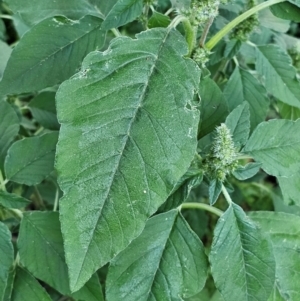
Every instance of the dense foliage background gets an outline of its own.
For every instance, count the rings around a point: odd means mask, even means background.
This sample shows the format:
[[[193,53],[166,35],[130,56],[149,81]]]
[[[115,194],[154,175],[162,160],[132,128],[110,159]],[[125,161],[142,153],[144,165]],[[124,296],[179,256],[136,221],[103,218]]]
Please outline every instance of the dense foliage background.
[[[0,301],[127,300],[248,301],[300,301],[300,115],[300,26],[300,1],[273,0],[257,3],[253,0],[218,1],[160,0],[156,1],[128,0],[56,0],[0,1]],[[237,17],[248,11],[248,17]]]

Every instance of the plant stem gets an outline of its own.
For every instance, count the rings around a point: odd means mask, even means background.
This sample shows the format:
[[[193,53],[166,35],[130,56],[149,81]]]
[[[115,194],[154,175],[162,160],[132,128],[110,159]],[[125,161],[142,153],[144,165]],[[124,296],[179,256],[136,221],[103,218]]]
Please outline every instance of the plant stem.
[[[112,28],[111,31],[116,37],[118,37],[122,36],[118,29],[114,28]]]
[[[58,206],[59,196],[59,190],[60,189],[56,188],[55,198],[54,202],[53,211],[56,211]]]
[[[229,205],[233,204],[232,203],[232,200],[225,186],[223,184],[222,187],[222,191],[225,198]]]
[[[36,198],[36,200],[35,204],[38,209],[45,209],[45,206],[42,198],[36,186],[34,186],[34,194]]]
[[[180,208],[183,209],[196,209],[205,210],[215,214],[218,216],[221,216],[223,213],[224,212],[216,208],[206,204],[202,203],[183,203]]]
[[[23,214],[21,210],[12,208],[6,208],[8,211],[12,213],[16,216],[21,219],[23,218]]]
[[[170,8],[170,9],[166,11],[164,15],[168,16],[168,15],[174,11],[174,8]]]
[[[5,19],[13,20],[11,19],[13,19],[11,15],[5,15],[1,14],[0,17],[0,18]]]
[[[200,39],[199,41],[199,45],[202,49],[203,48],[208,34],[209,32],[209,30],[214,20],[214,17],[211,17],[207,22],[205,25],[205,26]]]
[[[262,190],[266,192],[267,194],[272,195],[273,195],[273,192],[267,187],[259,183],[254,182],[252,183],[251,184],[251,185],[257,187]]]
[[[176,28],[179,23],[185,20],[187,20],[187,18],[185,16],[179,15],[175,17],[171,22],[168,27],[171,28]]]
[[[182,22],[183,25],[185,30],[186,36],[186,40],[188,44],[189,51],[188,53],[188,57],[190,57],[195,46],[196,42],[196,32],[194,27],[193,27],[188,19],[184,19]]]
[[[0,172],[0,189],[4,191],[6,191],[6,186],[5,186],[8,181],[6,180],[4,180],[1,169]]]
[[[206,47],[209,51],[210,50],[227,34],[235,27],[240,23],[252,15],[259,11],[272,5],[286,1],[287,0],[270,0],[265,2],[264,2],[250,9],[233,20],[229,23],[214,36],[206,43]]]

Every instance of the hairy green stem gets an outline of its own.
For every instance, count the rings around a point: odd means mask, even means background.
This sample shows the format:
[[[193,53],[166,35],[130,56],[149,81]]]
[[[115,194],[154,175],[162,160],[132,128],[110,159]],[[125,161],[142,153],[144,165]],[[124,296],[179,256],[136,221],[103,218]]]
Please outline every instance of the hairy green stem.
[[[195,46],[196,42],[196,31],[194,27],[193,27],[188,19],[186,19],[182,21],[186,35],[186,40],[188,44],[189,51],[188,53],[188,57],[190,57]]]
[[[59,196],[59,190],[57,186],[56,190],[54,203],[53,210],[54,211],[56,211],[58,206]]]
[[[13,19],[11,15],[6,15],[0,14],[0,18],[5,19],[13,20],[11,19]]]
[[[7,210],[13,214],[20,219],[24,218],[23,217],[23,214],[21,210],[12,208],[7,208]]]
[[[4,191],[6,191],[6,186],[5,186],[8,181],[6,180],[4,180],[3,175],[1,169],[0,172],[0,189]]]
[[[190,203],[183,203],[180,208],[183,209],[196,209],[205,210],[212,213],[216,214],[217,216],[221,216],[223,213],[224,212],[216,208],[206,204],[202,203],[196,203],[192,202]]]
[[[118,29],[114,28],[112,28],[111,31],[115,36],[115,37],[119,37],[122,36]]]
[[[226,35],[235,27],[240,23],[252,15],[259,11],[272,5],[286,1],[287,0],[271,0],[264,2],[250,9],[233,20],[229,23],[215,35],[207,42],[205,46],[209,50],[210,50]]]
[[[204,29],[201,36],[199,43],[199,46],[203,48],[208,34],[209,32],[209,30],[214,20],[214,17],[211,17],[207,22],[205,25]]]
[[[223,184],[222,187],[222,192],[225,198],[229,205],[233,204],[232,203],[232,200],[225,186]]]

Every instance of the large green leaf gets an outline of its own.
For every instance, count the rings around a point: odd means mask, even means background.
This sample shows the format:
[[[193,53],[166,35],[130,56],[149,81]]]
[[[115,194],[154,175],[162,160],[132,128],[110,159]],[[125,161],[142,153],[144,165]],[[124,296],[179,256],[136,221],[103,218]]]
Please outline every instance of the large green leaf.
[[[263,234],[253,221],[249,219],[238,205],[232,203],[225,213],[221,216],[214,231],[214,237],[209,258],[211,263],[211,270],[216,286],[221,293],[225,301],[240,300],[253,300],[262,301],[267,300],[273,289],[273,285],[275,280],[275,262],[271,242]]]
[[[22,140],[16,142],[9,148],[5,163],[5,170],[7,179],[22,184],[31,185],[35,185],[39,183],[54,170],[54,161],[56,145],[58,137],[58,132],[53,132],[51,133],[47,133],[41,136],[35,137],[25,138]]]
[[[300,206],[300,171],[299,171],[290,177],[279,177],[277,178],[282,192],[283,198],[286,204],[295,204],[299,206]]]
[[[21,264],[29,270],[34,276],[50,285],[51,286],[61,293],[69,295],[71,294],[69,286],[67,267],[65,261],[63,245],[63,240],[60,229],[59,216],[58,212],[40,212],[37,211],[29,213],[25,213],[21,223],[18,241],[18,246]],[[103,299],[102,295],[101,286],[97,275],[95,275],[75,294],[80,300],[95,301],[99,301]],[[44,269],[46,265],[48,269]]]
[[[30,204],[30,201],[18,195],[4,191],[0,190],[0,205],[6,208],[15,208],[19,209],[20,208],[24,208]]]
[[[51,130],[57,130],[59,129],[59,125],[57,120],[55,102],[55,92],[43,92],[38,95],[32,99],[28,106],[35,120],[41,124],[44,127]]]
[[[137,300],[142,301],[155,300],[178,301],[194,295],[202,290],[207,277],[207,262],[202,243],[196,235],[189,227],[187,223],[177,210],[173,210],[166,213],[157,215],[148,221],[144,230],[140,236],[135,240],[111,262],[106,283],[106,296],[108,301],[128,301]]]
[[[266,90],[256,78],[247,71],[237,67],[232,74],[225,87],[224,91],[224,95],[230,111],[231,111],[244,101],[248,101],[250,108],[250,116],[251,130],[253,130],[260,122],[264,121],[266,117],[269,104],[269,100],[266,94]]]
[[[0,101],[0,168],[3,174],[5,156],[6,158],[7,151],[10,145],[18,133],[19,129],[19,119],[16,112],[14,110],[8,103],[4,101]]]
[[[4,296],[5,290],[7,283],[9,275],[10,268],[12,267],[14,258],[14,253],[13,246],[11,240],[11,234],[9,230],[6,225],[0,222],[0,300],[2,301]]]
[[[278,32],[282,32],[284,33],[288,31],[290,27],[290,21],[286,20],[284,20],[273,15],[270,10],[269,8],[265,9],[264,9],[259,12],[259,19],[260,25],[261,25],[270,29],[274,30]]]
[[[107,1],[99,0],[97,2],[97,6],[99,9],[102,15],[106,16],[117,2],[119,1],[117,0],[111,0]]]
[[[283,19],[287,20],[291,20],[296,22],[300,22],[300,8],[293,4],[288,2],[289,1],[284,1],[286,2],[276,4],[270,7],[271,12],[276,16]]]
[[[127,246],[131,240],[140,234],[146,221],[167,198],[173,187],[188,168],[196,150],[196,141],[199,113],[193,106],[191,102],[199,83],[199,70],[193,61],[182,58],[188,51],[184,39],[177,31],[168,29],[153,29],[139,34],[135,40],[125,37],[117,38],[113,40],[108,51],[91,53],[84,61],[82,71],[61,85],[57,95],[57,103],[58,117],[61,127],[57,153],[57,167],[60,185],[65,194],[61,202],[61,218],[67,264],[69,268],[71,290],[78,290],[94,272]]]
[[[52,300],[46,291],[32,275],[24,269],[20,267],[17,267],[14,281],[13,290],[11,298],[11,301],[52,301]]]
[[[243,102],[243,103],[235,108],[227,117],[225,123],[227,127],[230,131],[232,135],[232,138],[236,147],[239,149],[244,145],[248,139],[250,130],[250,116],[249,105],[247,102]]]
[[[251,217],[254,221],[258,222],[261,228],[270,235],[273,246],[276,263],[276,286],[278,291],[284,300],[296,301],[300,300],[300,292],[299,288],[300,276],[300,258],[299,254],[300,246],[300,217],[286,213],[272,212],[251,212]],[[277,301],[279,299],[273,299]]]
[[[38,23],[43,20],[50,17],[61,15],[65,16],[72,19],[78,19],[86,15],[94,15],[99,16],[99,12],[96,7],[91,1],[87,0],[61,0],[57,1],[39,0],[5,0],[11,10],[17,15],[21,17],[24,22],[28,25],[32,25]],[[110,2],[110,0],[106,2]]]
[[[296,77],[296,70],[292,65],[292,61],[289,55],[284,51],[277,45],[266,45],[264,46],[258,46],[256,49],[256,68],[259,74],[261,74],[264,78],[266,89],[271,93],[277,98],[283,102],[296,107],[300,107],[300,83]]]
[[[116,27],[116,28],[128,23],[132,21],[138,17],[142,12],[143,6],[143,0],[119,0],[113,7],[106,17],[103,23],[102,28],[102,29],[107,30]]]
[[[242,151],[253,156],[255,160],[262,163],[262,167],[268,174],[276,176],[291,176],[300,169],[300,163],[298,159],[300,151],[300,137],[299,133],[300,129],[300,118],[298,121],[282,120],[269,120],[271,121],[261,123],[255,130]]]
[[[93,50],[99,49],[103,46],[105,39],[105,32],[100,29],[102,23],[101,19],[91,16],[87,16],[77,21],[73,21],[62,16],[48,19],[43,21],[35,26],[24,35],[13,51],[8,62],[2,79],[0,83],[0,96],[7,94],[30,92],[52,86],[60,83],[74,74],[79,67],[84,57]]]
[[[228,113],[228,109],[222,92],[216,83],[211,79],[207,77],[200,82],[199,91],[201,99],[200,104],[200,108],[201,116],[199,126],[199,132],[198,137],[199,139],[203,137],[214,130],[217,125],[224,121]]]

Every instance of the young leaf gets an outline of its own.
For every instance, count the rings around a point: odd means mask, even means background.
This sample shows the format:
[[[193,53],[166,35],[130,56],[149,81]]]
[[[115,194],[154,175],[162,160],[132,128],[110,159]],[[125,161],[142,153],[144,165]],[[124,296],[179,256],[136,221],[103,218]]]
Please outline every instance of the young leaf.
[[[194,232],[190,229],[187,223],[177,210],[173,210],[166,213],[160,214],[148,220],[146,226],[141,235],[137,238],[111,262],[106,285],[106,296],[108,301],[128,301],[137,300],[141,301],[154,300],[164,300],[168,301],[179,300],[192,296],[201,291],[205,283],[207,276],[207,262],[203,246],[201,242]]]
[[[207,77],[200,82],[199,91],[201,100],[200,103],[200,108],[201,116],[199,126],[199,130],[198,137],[199,139],[203,137],[215,129],[215,127],[225,120],[225,118],[228,113],[228,109],[222,92],[216,83],[211,79]]]
[[[0,190],[0,205],[6,208],[15,208],[17,209],[24,208],[30,204],[30,201],[18,195],[4,191]]]
[[[105,32],[100,29],[102,23],[101,19],[91,16],[86,16],[76,22],[61,16],[45,20],[38,24],[26,33],[14,49],[7,64],[0,86],[1,95],[19,93],[30,92],[38,90],[58,84],[73,75],[80,65],[84,57],[93,50],[99,49],[103,46],[105,39]]]
[[[170,20],[169,16],[167,16],[158,12],[154,11],[151,17],[148,21],[148,26],[149,28],[162,27],[166,27],[170,24],[171,20]]]
[[[37,0],[32,0],[28,2],[27,0],[7,0],[5,1],[11,10],[17,15],[21,17],[26,24],[31,26],[35,24],[40,22],[45,19],[56,16],[65,16],[71,19],[77,20],[86,15],[92,15],[99,16],[99,12],[96,7],[91,0],[61,0],[57,1]],[[106,1],[111,2],[112,0]]]
[[[25,138],[22,140],[16,142],[9,148],[5,163],[5,170],[7,179],[22,184],[31,185],[35,185],[41,182],[45,177],[49,175],[54,168],[54,161],[56,145],[58,137],[58,132],[53,132],[51,133],[47,133],[41,136],[35,137]]]
[[[262,164],[260,163],[254,162],[250,162],[244,166],[240,166],[235,170],[232,173],[237,179],[242,181],[253,177],[253,176],[257,174]]]
[[[277,102],[278,109],[280,114],[283,119],[298,120],[296,119],[300,118],[300,108],[294,107],[284,103],[280,101]]]
[[[55,102],[55,93],[53,92],[43,92],[38,95],[32,99],[28,106],[35,120],[41,124],[44,127],[51,130],[59,130],[59,124],[57,120]]]
[[[4,168],[4,163],[8,148],[18,133],[19,129],[19,119],[15,111],[8,103],[4,101],[0,101],[0,168],[3,174]]]
[[[224,91],[224,95],[230,111],[231,111],[239,105],[246,101],[248,102],[250,111],[250,116],[251,130],[253,130],[260,122],[264,121],[266,117],[269,104],[269,100],[266,94],[266,90],[256,78],[247,71],[237,67],[232,74],[225,87]]]
[[[240,149],[247,141],[249,136],[250,128],[250,116],[249,105],[247,102],[243,102],[243,103],[234,109],[227,117],[225,123],[227,127],[230,131],[232,135],[232,138],[236,147]]]
[[[232,203],[225,213],[220,218],[214,231],[214,237],[209,258],[211,263],[211,270],[216,286],[221,293],[225,301],[240,300],[267,300],[273,289],[273,285],[275,280],[275,262],[271,242],[267,239],[256,225],[249,219],[238,205]]]
[[[283,298],[283,300],[300,300],[299,282],[300,266],[300,259],[299,255],[300,245],[300,217],[286,213],[272,212],[254,212],[250,215],[253,220],[257,222],[264,231],[269,234],[272,242],[276,263],[276,286],[280,294]]]
[[[280,187],[282,192],[283,198],[286,204],[295,204],[299,206],[300,206],[300,171],[299,171],[290,177],[277,177],[279,184]]]
[[[225,49],[224,50],[224,56],[228,59],[232,59],[239,51],[242,45],[242,42],[239,40],[235,39],[231,39],[226,45]]]
[[[255,160],[262,163],[262,167],[268,174],[276,176],[286,176],[288,177],[292,175],[300,169],[300,164],[298,158],[300,151],[300,138],[299,134],[300,128],[300,120],[296,121],[282,120],[269,120],[271,121],[261,123],[255,130],[249,139],[242,152],[254,156]]]
[[[218,198],[222,190],[222,182],[218,179],[213,179],[209,184],[209,199],[210,205],[214,205]]]
[[[34,276],[50,285],[62,294],[70,295],[67,267],[65,260],[63,246],[63,241],[60,229],[59,216],[58,212],[40,212],[36,211],[29,213],[25,213],[21,223],[18,241],[18,246],[21,264],[29,270]],[[80,299],[85,299],[89,301],[98,301],[103,299],[102,295],[101,286],[97,275],[94,275],[75,295]],[[47,269],[44,268],[46,264]]]
[[[143,0],[119,0],[113,7],[106,17],[102,25],[102,30],[107,30],[112,28],[116,28],[126,24],[132,21],[138,17],[142,12],[143,6]]]
[[[53,301],[45,290],[33,276],[24,269],[20,267],[16,267],[16,274],[14,280],[13,290],[11,298],[12,301],[22,301],[26,300],[35,301]]]
[[[154,29],[138,34],[135,40],[125,37],[114,39],[108,51],[91,53],[84,61],[82,71],[61,85],[57,95],[57,103],[58,117],[61,127],[57,153],[57,167],[60,185],[65,194],[61,202],[60,210],[66,257],[69,270],[71,291],[79,289],[98,268],[102,266],[128,245],[130,241],[140,234],[148,217],[153,214],[166,199],[176,183],[188,168],[196,150],[199,113],[192,105],[192,100],[199,83],[199,70],[192,60],[182,58],[188,51],[184,38],[176,30],[164,29]]]
[[[9,230],[6,225],[1,222],[0,223],[0,300],[3,300],[4,295],[8,280],[9,274],[9,272],[13,264],[14,258],[14,251],[13,246],[11,240],[11,234]]]
[[[291,59],[287,53],[282,50],[279,46],[275,45],[267,45],[263,46],[258,46],[256,49],[256,68],[259,74],[265,77],[264,78],[266,89],[281,101],[293,106],[300,108],[300,83],[296,77],[296,71],[292,64]]]

